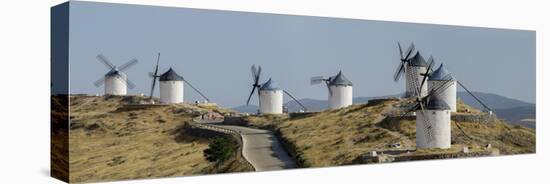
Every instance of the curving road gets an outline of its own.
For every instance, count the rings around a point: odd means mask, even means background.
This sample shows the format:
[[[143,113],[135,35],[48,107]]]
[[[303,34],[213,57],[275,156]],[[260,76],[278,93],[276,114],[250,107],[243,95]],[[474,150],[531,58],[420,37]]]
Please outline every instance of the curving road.
[[[237,131],[241,134],[243,141],[243,155],[247,161],[248,161],[252,164],[256,171],[261,171],[278,170],[292,168],[296,167],[295,163],[291,157],[287,153],[283,148],[281,144],[272,132],[267,130],[246,127],[230,125],[222,125],[213,123],[210,125],[213,125]]]

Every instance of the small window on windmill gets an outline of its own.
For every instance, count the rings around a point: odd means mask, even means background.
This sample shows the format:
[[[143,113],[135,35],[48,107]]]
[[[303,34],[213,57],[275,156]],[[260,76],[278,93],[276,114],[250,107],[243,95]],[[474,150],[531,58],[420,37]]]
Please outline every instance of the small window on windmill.
[[[434,111],[431,113],[435,115],[437,113]]]

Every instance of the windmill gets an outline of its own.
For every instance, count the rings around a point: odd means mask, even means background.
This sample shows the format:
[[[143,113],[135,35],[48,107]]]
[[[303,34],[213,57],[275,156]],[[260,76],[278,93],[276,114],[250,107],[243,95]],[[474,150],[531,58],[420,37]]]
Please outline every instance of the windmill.
[[[394,74],[393,78],[395,82],[398,82],[401,76],[405,74],[406,83],[405,81],[406,87],[405,97],[416,97],[416,91],[415,86],[420,86],[421,79],[423,78],[423,74],[427,73],[427,69],[428,64],[418,50],[413,56],[415,49],[414,43],[411,44],[408,49],[404,52],[399,42],[398,41],[398,46],[400,54],[400,62]],[[426,96],[428,91],[426,86],[421,86],[423,87],[419,90],[420,96]]]
[[[286,90],[281,89],[271,78],[264,83],[260,85],[260,78],[262,69],[260,65],[257,69],[255,64],[251,66],[252,77],[253,79],[252,90],[249,95],[246,104],[249,105],[251,99],[256,89],[258,94],[259,100],[259,114],[283,114],[283,93],[286,94],[293,99],[296,103],[302,107],[302,111],[307,111],[307,108]]]
[[[336,109],[346,107],[353,104],[353,97],[352,82],[344,76],[341,70],[337,75],[329,77],[320,76],[312,77],[310,81],[311,85],[319,84],[324,82],[328,90],[328,100],[330,109]]]
[[[110,70],[102,77],[92,84],[97,87],[104,85],[104,89],[105,95],[127,95],[127,88],[133,89],[136,85],[128,79],[127,75],[123,72],[127,70],[131,67],[138,63],[138,59],[133,59],[118,67],[111,62],[104,56],[102,54],[98,54],[96,57],[99,61]]]
[[[177,73],[171,68],[162,74],[158,76],[160,57],[160,53],[158,53],[156,65],[153,72],[149,72],[149,76],[153,79],[150,92],[150,98],[152,98],[154,94],[154,89],[156,85],[156,80],[159,79],[160,103],[165,104],[169,104],[184,103],[184,83],[188,85],[201,96],[207,101],[211,101],[205,95],[196,88],[189,82]]]
[[[451,142],[451,125],[450,127],[451,118],[450,107],[438,95],[452,84],[452,76],[448,75],[442,77],[442,82],[430,89],[429,93],[425,96],[421,96],[419,91],[423,86],[415,86],[415,91],[416,97],[414,106],[406,111],[401,117],[402,118],[411,112],[416,111],[416,143],[418,148],[441,148],[443,149],[450,148]],[[428,75],[424,75],[420,85],[425,85]]]

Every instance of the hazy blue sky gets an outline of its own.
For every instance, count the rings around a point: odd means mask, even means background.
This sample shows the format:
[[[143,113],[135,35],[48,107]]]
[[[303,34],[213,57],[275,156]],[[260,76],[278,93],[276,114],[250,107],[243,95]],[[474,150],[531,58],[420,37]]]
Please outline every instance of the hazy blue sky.
[[[151,79],[146,75],[153,70],[157,52],[161,52],[161,73],[171,67],[202,91],[213,101],[227,107],[233,107],[245,103],[252,81],[249,67],[256,63],[263,67],[262,83],[271,77],[282,87],[290,91],[298,98],[326,99],[327,93],[325,86],[310,86],[309,81],[310,76],[335,75],[340,69],[354,83],[354,96],[379,96],[404,92],[404,80],[394,84],[392,76],[399,61],[397,42],[407,45],[412,41],[426,58],[433,55],[437,63],[443,62],[453,75],[474,91],[494,93],[529,102],[535,102],[535,31],[509,30],[358,20],[206,10],[81,2],[72,2],[70,22],[70,93],[102,94],[103,88],[96,88],[92,83],[106,73],[107,69],[94,58],[101,52],[114,63],[120,65],[135,57],[141,62],[126,72],[131,80],[136,84],[136,88],[129,90],[130,94],[149,93]],[[186,87],[185,101],[194,101],[201,96]],[[257,103],[256,95],[251,102]],[[285,96],[285,101],[291,100]]]

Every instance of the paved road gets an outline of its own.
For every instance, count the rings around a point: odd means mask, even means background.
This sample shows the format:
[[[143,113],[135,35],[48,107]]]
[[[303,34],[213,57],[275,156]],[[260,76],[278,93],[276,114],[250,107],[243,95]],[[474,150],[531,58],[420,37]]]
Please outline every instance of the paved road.
[[[217,126],[233,130],[240,132],[243,139],[243,155],[254,167],[258,171],[281,170],[281,169],[294,168],[296,167],[295,163],[291,157],[289,156],[273,133],[271,131],[246,127],[229,125],[224,125],[214,124]]]

